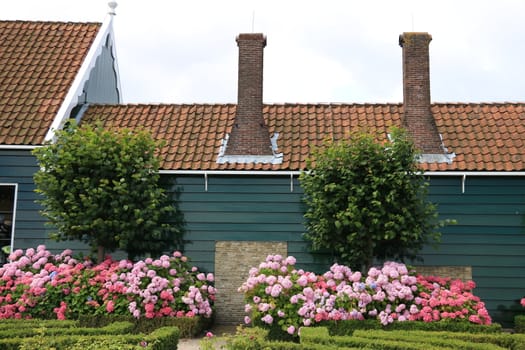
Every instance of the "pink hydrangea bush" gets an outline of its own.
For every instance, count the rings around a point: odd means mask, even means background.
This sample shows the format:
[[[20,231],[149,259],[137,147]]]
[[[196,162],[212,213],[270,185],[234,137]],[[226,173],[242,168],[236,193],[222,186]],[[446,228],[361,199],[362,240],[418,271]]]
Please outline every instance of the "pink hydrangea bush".
[[[470,322],[480,324],[491,324],[491,318],[488,313],[483,302],[471,292],[476,287],[473,281],[464,282],[458,279],[456,280],[432,276],[418,276],[419,292],[415,302],[420,306],[420,311],[417,318],[426,322],[435,321],[442,319],[468,319]]]
[[[520,303],[524,308],[525,306],[525,298],[522,298],[520,302]]]
[[[466,319],[473,323],[490,324],[491,320],[483,303],[471,293],[475,284],[430,277],[415,276],[403,263],[387,262],[380,268],[371,268],[366,276],[343,265],[334,264],[327,273],[320,275],[295,269],[296,260],[292,257],[283,258],[279,255],[271,255],[257,268],[252,268],[247,279],[239,289],[245,296],[246,301],[245,310],[247,314],[245,323],[271,328],[276,326],[291,335],[297,335],[301,326],[309,326],[326,320],[377,319],[384,325],[397,321],[423,321],[428,322],[446,318],[455,319]]]
[[[196,267],[190,267],[188,259],[179,252],[175,252],[170,256],[164,255],[157,259],[148,259],[134,263],[126,260],[114,261],[109,258],[95,266],[90,260],[78,261],[71,257],[72,252],[68,250],[54,256],[42,246],[36,249],[16,250],[9,256],[10,262],[0,268],[0,318],[24,318],[43,317],[48,318],[53,314],[59,319],[71,318],[80,315],[99,314],[132,315],[137,318],[212,316],[213,303],[215,296],[214,275],[201,273]]]

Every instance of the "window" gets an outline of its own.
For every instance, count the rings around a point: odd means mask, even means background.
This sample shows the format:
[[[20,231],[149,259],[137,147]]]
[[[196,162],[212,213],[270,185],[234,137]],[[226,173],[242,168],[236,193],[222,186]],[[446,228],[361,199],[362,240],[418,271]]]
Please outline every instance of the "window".
[[[7,257],[12,249],[15,217],[15,209],[17,184],[0,184],[0,265],[7,262]]]

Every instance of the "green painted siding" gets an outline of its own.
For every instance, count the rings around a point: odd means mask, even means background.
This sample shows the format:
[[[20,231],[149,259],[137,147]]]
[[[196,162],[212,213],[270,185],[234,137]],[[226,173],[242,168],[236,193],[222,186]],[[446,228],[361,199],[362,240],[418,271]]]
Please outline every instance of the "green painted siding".
[[[14,249],[26,249],[30,247],[35,247],[40,244],[44,244],[53,252],[58,252],[68,248],[74,249],[77,252],[86,250],[84,245],[79,242],[54,242],[48,239],[48,232],[44,224],[45,220],[39,213],[41,206],[35,202],[38,196],[34,191],[35,187],[33,180],[33,175],[38,169],[36,158],[32,155],[30,150],[0,150],[0,183],[9,183],[18,184],[18,191],[17,195]]]
[[[438,208],[441,218],[457,219],[457,225],[448,226],[442,230],[442,242],[437,250],[428,247],[423,251],[425,265],[463,265],[472,266],[473,280],[478,284],[475,293],[485,301],[492,317],[498,321],[508,325],[516,312],[522,313],[523,308],[518,304],[520,298],[525,296],[525,177],[482,177],[468,176],[465,182],[465,192],[462,193],[462,177],[432,177],[430,184],[430,199],[439,204]]]
[[[214,271],[214,246],[216,241],[226,240],[255,241],[287,241],[289,254],[297,257],[304,268],[320,271],[324,270],[327,263],[326,258],[309,254],[302,236],[304,231],[303,220],[304,207],[301,202],[302,193],[299,187],[298,179],[294,177],[292,193],[290,177],[272,176],[241,176],[237,177],[217,175],[209,175],[206,192],[204,176],[182,176],[177,178],[177,185],[180,190],[180,207],[184,214],[188,231],[185,237],[189,242],[185,247],[186,252],[197,265],[209,271]]]
[[[424,265],[453,266],[472,266],[474,279],[478,285],[475,291],[487,304],[490,314],[498,321],[509,325],[516,310],[522,310],[517,302],[525,293],[525,179],[516,177],[467,177],[463,194],[461,177],[432,177],[430,189],[430,199],[438,204],[441,218],[457,219],[458,224],[443,229],[442,243],[437,250],[426,246],[423,252]],[[331,263],[329,258],[309,253],[306,243],[302,240],[304,207],[301,203],[302,192],[296,177],[293,184],[294,192],[290,191],[290,177],[262,176],[229,176],[209,175],[206,193],[204,176],[182,176],[177,178],[177,184],[181,192],[180,198],[181,208],[185,215],[188,231],[186,238],[190,241],[186,246],[186,252],[196,264],[210,271],[214,270],[214,245],[216,240],[287,240],[289,253],[297,258],[300,267],[318,272],[325,271]]]

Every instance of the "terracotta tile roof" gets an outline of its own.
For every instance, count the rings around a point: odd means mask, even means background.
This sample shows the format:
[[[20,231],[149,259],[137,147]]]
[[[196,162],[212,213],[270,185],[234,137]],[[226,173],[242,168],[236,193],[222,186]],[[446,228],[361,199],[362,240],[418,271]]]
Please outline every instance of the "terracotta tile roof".
[[[489,171],[525,171],[525,103],[502,103],[458,104],[433,104],[432,111],[439,131],[443,137],[443,142],[450,152],[456,153],[456,157],[452,164],[426,164],[426,170]]]
[[[0,144],[15,145],[32,145],[41,144],[71,85],[101,25],[96,23],[31,22],[27,21],[0,21]]]
[[[109,128],[135,128],[141,126],[151,131],[155,138],[165,140],[166,144],[161,151],[162,168],[172,170],[298,170],[303,169],[312,146],[321,145],[325,138],[341,139],[352,130],[365,129],[385,135],[391,125],[399,125],[403,109],[401,104],[269,104],[264,106],[264,117],[271,133],[279,132],[278,146],[284,157],[281,165],[259,164],[216,164],[216,158],[223,138],[231,129],[235,115],[236,104],[212,104],[171,105],[157,104],[152,105],[92,105],[88,109],[82,121],[89,122],[99,119]],[[433,104],[432,111],[439,131],[449,152],[457,153],[452,164],[422,164],[424,170],[475,171],[525,171],[525,104],[513,103],[495,104]]]

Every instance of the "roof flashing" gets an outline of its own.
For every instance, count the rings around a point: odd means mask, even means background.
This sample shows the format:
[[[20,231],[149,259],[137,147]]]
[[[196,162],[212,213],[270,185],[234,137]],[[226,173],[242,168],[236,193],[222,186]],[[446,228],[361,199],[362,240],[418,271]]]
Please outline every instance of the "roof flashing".
[[[216,162],[219,164],[231,163],[244,164],[282,164],[283,158],[283,153],[278,153],[277,140],[280,134],[276,132],[270,139],[271,143],[272,155],[225,155],[230,135],[226,134],[225,138],[221,142],[221,144]]]
[[[421,154],[417,157],[417,161],[420,163],[443,163],[452,164],[453,161],[456,156],[456,154],[455,153],[451,153],[435,154],[423,153],[425,154]]]

